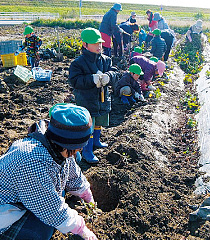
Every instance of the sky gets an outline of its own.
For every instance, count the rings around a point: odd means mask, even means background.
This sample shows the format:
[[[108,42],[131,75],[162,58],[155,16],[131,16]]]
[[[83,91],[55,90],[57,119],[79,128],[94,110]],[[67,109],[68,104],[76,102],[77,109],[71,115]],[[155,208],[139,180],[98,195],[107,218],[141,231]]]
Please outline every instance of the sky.
[[[210,10],[210,1],[208,0],[129,0],[101,0],[99,1],[108,2],[116,2],[125,3],[142,4],[162,5],[164,9],[164,5],[167,6],[175,6],[192,7],[205,8],[209,8]]]

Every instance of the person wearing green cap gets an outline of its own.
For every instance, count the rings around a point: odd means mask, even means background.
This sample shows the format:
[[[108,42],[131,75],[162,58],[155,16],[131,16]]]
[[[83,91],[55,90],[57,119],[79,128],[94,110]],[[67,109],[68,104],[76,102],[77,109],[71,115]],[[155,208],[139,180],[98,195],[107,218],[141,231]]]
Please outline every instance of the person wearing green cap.
[[[136,46],[136,48],[135,46],[133,50],[130,54],[130,56],[129,61],[132,57],[137,56],[142,56],[142,48],[138,46]]]
[[[167,46],[165,41],[162,37],[161,39],[161,31],[160,29],[156,29],[152,32],[154,35],[154,36],[152,40],[151,39],[151,44],[152,48],[151,49],[151,53],[160,60],[162,60],[163,57],[167,49]]]
[[[93,147],[99,148],[108,146],[107,144],[100,141],[101,129],[102,125],[104,127],[109,125],[109,113],[111,110],[111,99],[110,94],[108,90],[108,84],[114,82],[117,77],[118,73],[117,69],[112,66],[111,58],[103,54],[102,53],[102,44],[104,41],[101,36],[101,34],[98,29],[92,28],[87,28],[82,31],[81,36],[83,42],[82,55],[80,56],[71,63],[69,70],[69,81],[70,85],[74,88],[73,92],[75,96],[76,104],[84,107],[88,109],[91,115],[93,120],[94,130],[92,135],[91,135],[87,145],[83,148],[82,155],[85,160],[90,163],[98,163],[99,159],[94,155],[93,151]]]
[[[65,193],[80,197],[87,203],[95,203],[93,195],[89,183],[76,163],[73,155],[87,144],[91,133],[92,120],[89,111],[83,107],[77,106],[70,103],[54,105],[50,112],[50,120],[41,120],[37,123],[35,123],[33,128],[27,136],[14,142],[10,147],[6,153],[1,156],[0,173],[1,177],[0,192],[0,239],[38,239],[49,240],[56,229],[65,234],[70,232],[81,237],[85,240],[97,240],[96,235],[88,229],[85,223],[85,219],[74,209],[70,208],[65,201]]]
[[[142,91],[138,82],[140,75],[144,75],[143,74],[141,67],[137,64],[134,64],[130,65],[129,69],[116,84],[115,89],[116,94],[121,98],[122,103],[126,105],[130,105],[130,101],[131,103],[135,103],[136,101],[134,98],[134,97],[138,99],[138,100],[145,101],[145,100],[142,94]]]
[[[28,57],[29,62],[31,66],[31,69],[35,68],[33,67],[38,67],[39,63],[39,56],[38,51],[41,45],[42,45],[42,40],[38,37],[40,36],[35,35],[34,32],[33,28],[30,26],[26,26],[24,30],[25,40],[22,46],[20,46],[18,50],[15,53],[15,55],[17,55],[26,48],[26,53]]]

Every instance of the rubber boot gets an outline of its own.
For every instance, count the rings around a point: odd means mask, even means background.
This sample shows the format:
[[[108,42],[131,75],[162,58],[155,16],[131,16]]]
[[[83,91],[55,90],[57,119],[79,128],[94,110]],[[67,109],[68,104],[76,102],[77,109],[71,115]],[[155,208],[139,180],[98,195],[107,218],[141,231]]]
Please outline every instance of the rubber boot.
[[[130,105],[129,101],[128,100],[128,96],[122,95],[121,98],[121,102],[122,100],[123,104]]]
[[[108,147],[108,144],[106,143],[102,143],[100,140],[101,131],[101,127],[99,128],[95,128],[93,134],[93,143],[94,147],[99,148],[103,148]]]
[[[98,163],[99,161],[99,160],[93,153],[93,135],[91,135],[87,145],[83,148],[82,155],[85,160],[89,163]]]
[[[127,97],[129,101],[134,102],[132,103],[136,103],[136,101],[133,97],[132,95]]]

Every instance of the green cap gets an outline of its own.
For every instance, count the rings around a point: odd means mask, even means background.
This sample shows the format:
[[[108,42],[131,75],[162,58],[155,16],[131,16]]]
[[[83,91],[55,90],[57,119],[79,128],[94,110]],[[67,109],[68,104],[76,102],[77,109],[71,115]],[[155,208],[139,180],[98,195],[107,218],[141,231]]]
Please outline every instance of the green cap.
[[[102,39],[100,31],[94,28],[89,27],[89,28],[84,29],[81,34],[82,41],[89,44],[92,44],[106,42]]]
[[[142,48],[138,46],[134,48],[134,52],[141,53],[142,53]]]
[[[153,56],[153,58],[152,56],[149,60],[156,62],[160,61],[159,60],[158,58]]]
[[[142,71],[141,67],[137,64],[132,64],[131,66],[130,64],[129,71],[135,74],[142,75],[144,74]]]
[[[155,29],[155,31],[154,29],[152,33],[157,36],[161,35],[161,30],[159,29]]]
[[[26,26],[23,34],[25,35],[29,34],[33,32],[33,28],[31,26],[27,26],[27,28]]]

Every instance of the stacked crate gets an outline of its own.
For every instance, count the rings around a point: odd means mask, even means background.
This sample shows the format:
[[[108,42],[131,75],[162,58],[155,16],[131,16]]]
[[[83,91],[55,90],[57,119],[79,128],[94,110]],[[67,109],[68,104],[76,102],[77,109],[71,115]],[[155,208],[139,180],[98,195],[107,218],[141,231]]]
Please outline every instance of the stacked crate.
[[[20,65],[24,66],[27,65],[27,60],[26,55],[25,53],[21,53],[17,56],[14,55],[15,51],[18,50],[19,46],[23,45],[21,40],[9,40],[11,41],[6,41],[0,42],[0,52],[1,58],[3,65],[3,67],[11,67],[15,66]]]

